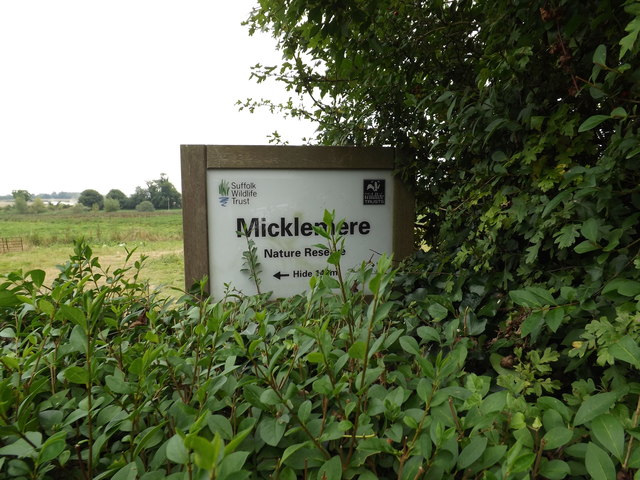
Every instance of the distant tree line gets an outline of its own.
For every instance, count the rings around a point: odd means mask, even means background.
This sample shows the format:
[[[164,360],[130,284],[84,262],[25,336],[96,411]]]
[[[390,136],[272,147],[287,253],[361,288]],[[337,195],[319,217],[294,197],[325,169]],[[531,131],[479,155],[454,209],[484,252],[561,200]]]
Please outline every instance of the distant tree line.
[[[79,192],[64,192],[66,191],[47,193],[41,193],[33,195],[25,190],[14,190],[12,194],[4,195],[0,195],[0,200],[10,201],[15,199],[15,194],[24,195],[25,193],[30,200],[37,198],[41,198],[44,200],[65,200],[77,198],[79,196]]]
[[[138,186],[132,195],[128,196],[118,189],[112,189],[103,197],[100,193],[93,189],[89,189],[82,191],[77,201],[81,204],[91,208],[103,209],[107,211],[116,211],[120,209],[136,209],[142,211],[151,211],[157,209],[174,209],[181,208],[181,195],[165,174],[161,173],[159,179],[148,181],[146,183],[146,188]]]
[[[96,210],[115,211],[122,209],[144,211],[152,211],[158,209],[181,209],[181,195],[169,180],[166,174],[161,173],[160,178],[146,182],[146,188],[137,186],[133,194],[128,196],[118,189],[112,189],[104,196],[95,189],[87,189],[79,193],[61,192],[50,195],[33,195],[26,190],[13,190],[11,196],[2,196],[0,199],[13,200],[16,213],[41,213],[47,209],[43,198],[61,199],[77,198],[77,206]]]

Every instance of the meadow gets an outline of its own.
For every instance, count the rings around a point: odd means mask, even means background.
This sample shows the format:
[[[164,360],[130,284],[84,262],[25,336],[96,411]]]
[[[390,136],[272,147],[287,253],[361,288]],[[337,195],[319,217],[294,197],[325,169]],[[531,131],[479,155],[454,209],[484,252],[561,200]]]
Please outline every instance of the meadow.
[[[47,280],[53,279],[72,253],[74,240],[84,239],[99,258],[102,266],[116,268],[123,265],[128,251],[136,250],[130,260],[137,260],[143,255],[147,257],[142,277],[154,286],[184,288],[182,225],[182,210],[160,211],[144,213],[130,211],[110,212],[95,211],[79,212],[68,209],[61,211],[21,215],[0,211],[0,237],[21,237],[24,245],[24,251],[0,253],[0,275],[21,269],[26,272],[35,268],[45,270]]]

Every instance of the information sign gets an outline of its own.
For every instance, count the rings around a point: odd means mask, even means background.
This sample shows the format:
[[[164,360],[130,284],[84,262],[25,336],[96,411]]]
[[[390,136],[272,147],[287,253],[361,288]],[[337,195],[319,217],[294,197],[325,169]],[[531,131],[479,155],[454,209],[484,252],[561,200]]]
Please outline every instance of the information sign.
[[[327,263],[328,252],[316,245],[325,241],[313,228],[324,228],[323,215],[325,210],[335,211],[336,220],[344,220],[340,230],[345,239],[341,261],[342,271],[359,266],[364,261],[374,261],[383,253],[405,255],[407,251],[399,251],[399,238],[411,238],[413,205],[405,188],[393,175],[394,149],[364,149],[324,147],[223,147],[185,146],[182,153],[183,171],[183,204],[185,223],[185,266],[188,284],[195,279],[188,276],[199,274],[196,265],[206,262],[210,292],[214,298],[221,298],[229,286],[246,294],[256,293],[255,283],[243,269],[249,240],[254,243],[260,267],[261,291],[272,291],[275,297],[288,297],[308,289],[310,277],[323,271],[336,276],[336,269]],[[196,217],[206,221],[206,240],[196,242],[206,244],[206,256],[202,252],[197,260],[188,250],[196,234],[193,228]],[[205,215],[196,203],[205,201]],[[405,236],[398,235],[398,228],[405,228]],[[404,225],[395,216],[403,209],[401,217]],[[205,170],[195,164],[204,162]],[[318,168],[325,163],[332,168]],[[197,215],[193,215],[189,208],[195,208]],[[205,180],[195,174],[198,170]],[[406,250],[406,240],[401,249]],[[307,163],[315,159],[315,165]]]

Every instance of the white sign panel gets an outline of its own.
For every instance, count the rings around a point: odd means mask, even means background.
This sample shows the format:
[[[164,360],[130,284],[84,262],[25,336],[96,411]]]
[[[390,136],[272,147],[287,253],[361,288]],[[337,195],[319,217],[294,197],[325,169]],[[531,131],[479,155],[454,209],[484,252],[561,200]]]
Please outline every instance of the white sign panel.
[[[243,252],[247,250],[247,238],[237,232],[244,231],[255,244],[261,268],[261,288],[263,292],[272,291],[275,297],[291,296],[309,289],[309,277],[330,267],[330,275],[334,267],[327,264],[327,252],[313,245],[326,242],[314,232],[313,226],[322,226],[324,210],[335,210],[337,221],[344,219],[342,231],[346,239],[341,264],[344,272],[393,249],[393,177],[391,170],[287,170],[209,169],[207,173],[207,185],[211,294],[216,298],[223,297],[226,283],[246,294],[256,294],[256,286],[243,269]]]

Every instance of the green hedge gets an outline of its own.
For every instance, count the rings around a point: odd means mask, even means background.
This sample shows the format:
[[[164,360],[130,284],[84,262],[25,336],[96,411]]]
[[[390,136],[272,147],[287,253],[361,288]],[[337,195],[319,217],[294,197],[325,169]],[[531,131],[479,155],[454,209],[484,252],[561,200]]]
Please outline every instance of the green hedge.
[[[621,281],[606,290],[628,300],[566,342],[537,348],[532,334],[539,321],[528,321],[534,314],[544,320],[539,336],[556,325],[558,311],[578,302],[531,287],[496,300],[478,284],[474,298],[458,299],[434,294],[416,286],[424,275],[408,263],[395,270],[388,257],[337,280],[327,275],[312,278],[307,295],[272,302],[267,295],[242,296],[233,291],[217,303],[196,291],[172,303],[152,292],[137,279],[143,260],[112,271],[102,268],[87,245],[80,242],[57,278],[47,283],[41,270],[5,274],[0,281],[0,362],[0,478],[226,479],[273,478],[339,479],[546,478],[638,478],[640,465],[639,315],[627,305],[638,298],[638,285]],[[514,318],[503,330],[489,327],[487,316],[502,308],[530,314]],[[356,285],[368,285],[371,295],[365,299]],[[598,375],[583,378],[584,364]],[[512,345],[509,355],[499,354],[508,342]],[[330,237],[329,246],[340,244]]]

